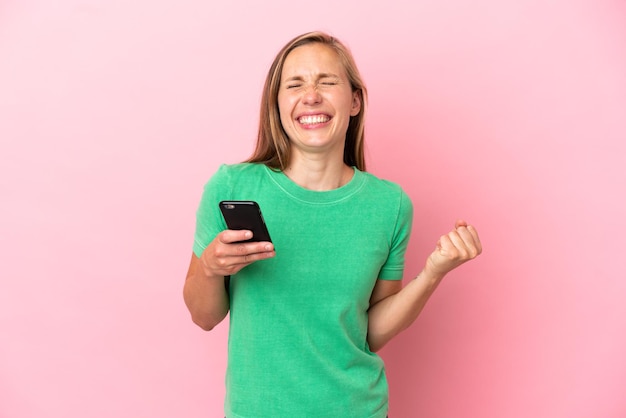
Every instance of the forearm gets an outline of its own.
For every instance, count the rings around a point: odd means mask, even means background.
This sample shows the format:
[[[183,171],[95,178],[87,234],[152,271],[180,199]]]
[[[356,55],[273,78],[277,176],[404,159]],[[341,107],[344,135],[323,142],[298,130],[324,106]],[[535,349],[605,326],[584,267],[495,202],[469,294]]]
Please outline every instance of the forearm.
[[[462,264],[478,256],[482,251],[482,245],[475,228],[462,220],[456,220],[455,229],[439,238],[436,248],[427,259],[424,269],[416,278],[403,288],[386,297],[380,299],[372,304],[369,311],[368,342],[371,350],[376,351],[383,347],[387,342],[414,322],[445,275]]]
[[[184,301],[191,315],[193,322],[205,330],[211,330],[225,318],[229,310],[229,297],[226,291],[224,276],[208,276],[201,267],[198,259],[194,255],[195,260],[192,260],[183,290]]]
[[[407,328],[414,322],[441,281],[444,276],[431,274],[423,270],[419,275],[405,286],[398,292],[379,301],[371,307],[368,313],[369,318],[368,333],[368,341],[370,349],[375,352],[379,350],[394,337]]]

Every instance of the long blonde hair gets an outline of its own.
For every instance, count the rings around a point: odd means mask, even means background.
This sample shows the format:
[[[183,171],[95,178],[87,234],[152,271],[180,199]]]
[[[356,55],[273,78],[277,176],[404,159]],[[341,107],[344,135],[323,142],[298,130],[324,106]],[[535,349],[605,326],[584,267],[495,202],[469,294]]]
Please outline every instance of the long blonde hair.
[[[357,92],[362,103],[360,112],[356,115],[351,117],[347,131],[344,150],[344,163],[349,166],[355,166],[362,171],[366,170],[364,147],[364,123],[367,92],[353,57],[348,48],[336,38],[323,32],[309,32],[294,38],[282,48],[275,58],[269,70],[264,86],[261,102],[259,128],[255,151],[246,162],[262,163],[272,168],[283,170],[289,165],[291,152],[289,139],[281,123],[278,105],[278,96],[283,66],[286,58],[291,51],[301,46],[313,43],[320,43],[333,49],[342,63],[351,86],[353,92]]]

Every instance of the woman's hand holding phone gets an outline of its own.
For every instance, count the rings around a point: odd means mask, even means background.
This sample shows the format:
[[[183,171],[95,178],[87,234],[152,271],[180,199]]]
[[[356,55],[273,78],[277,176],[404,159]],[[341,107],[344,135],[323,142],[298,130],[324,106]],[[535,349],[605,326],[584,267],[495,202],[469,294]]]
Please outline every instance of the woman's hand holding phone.
[[[206,247],[201,256],[201,263],[206,275],[215,277],[220,276],[229,276],[236,273],[248,265],[256,261],[274,257],[275,253],[274,247],[271,242],[242,242],[252,238],[252,232],[248,230],[225,230],[218,234],[214,240]]]
[[[275,256],[273,244],[267,241],[257,242],[240,242],[252,238],[252,231],[244,229],[240,230],[225,230],[219,233],[204,250],[199,258],[193,253],[184,288],[184,294],[185,302],[192,316],[192,320],[204,330],[211,330],[225,318],[230,308],[230,304],[228,292],[228,276],[236,273],[246,266],[258,260],[270,258]]]
[[[192,315],[193,321],[205,330],[210,330],[224,319],[230,309],[229,286],[229,278],[245,267],[257,261],[274,257],[275,251],[258,203],[251,200],[219,201],[219,207],[228,229],[221,232],[210,242],[199,258],[193,253],[184,288],[184,294],[185,302]]]

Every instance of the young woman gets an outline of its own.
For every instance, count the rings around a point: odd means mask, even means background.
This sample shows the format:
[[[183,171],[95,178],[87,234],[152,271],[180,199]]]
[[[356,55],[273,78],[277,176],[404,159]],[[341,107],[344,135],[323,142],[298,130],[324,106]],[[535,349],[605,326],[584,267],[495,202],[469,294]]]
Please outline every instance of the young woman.
[[[195,323],[209,331],[230,314],[225,410],[227,418],[320,418],[324,417],[385,418],[388,412],[388,389],[383,362],[375,352],[414,321],[442,278],[451,270],[481,253],[481,246],[476,229],[459,220],[452,231],[440,238],[434,252],[427,258],[423,271],[403,288],[401,281],[412,219],[412,202],[399,186],[366,173],[363,148],[366,90],[351,54],[341,42],[325,33],[313,32],[294,38],[279,52],[270,69],[263,92],[258,140],[255,152],[246,163],[221,166],[206,185],[197,214],[197,224],[192,257],[184,289],[184,299]],[[217,205],[222,200],[257,200],[263,212],[273,242],[243,242],[251,237],[251,231],[227,229]]]

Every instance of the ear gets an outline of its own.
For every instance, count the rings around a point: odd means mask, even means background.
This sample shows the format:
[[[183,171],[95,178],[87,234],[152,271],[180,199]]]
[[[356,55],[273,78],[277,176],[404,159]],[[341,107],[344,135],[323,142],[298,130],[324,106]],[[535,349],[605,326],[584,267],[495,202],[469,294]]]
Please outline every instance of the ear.
[[[350,114],[351,116],[355,116],[359,114],[361,109],[362,102],[361,100],[361,96],[359,91],[355,91],[351,94],[353,95],[352,105]]]

